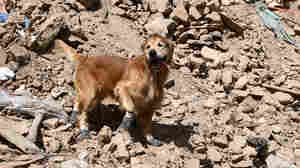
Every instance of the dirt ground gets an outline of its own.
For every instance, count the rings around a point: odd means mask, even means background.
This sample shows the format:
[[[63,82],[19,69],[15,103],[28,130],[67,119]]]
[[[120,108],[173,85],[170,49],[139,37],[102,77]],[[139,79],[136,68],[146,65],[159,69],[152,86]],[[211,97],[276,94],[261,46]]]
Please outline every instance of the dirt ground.
[[[62,104],[65,111],[70,115],[73,105],[74,95],[73,76],[74,68],[61,51],[56,50],[53,39],[62,39],[83,55],[95,56],[107,53],[112,55],[124,57],[133,57],[142,53],[141,44],[150,33],[160,33],[169,37],[175,44],[174,61],[177,65],[172,67],[170,76],[165,88],[166,93],[161,108],[157,110],[153,119],[153,134],[165,143],[162,147],[145,146],[138,137],[130,149],[121,148],[123,143],[119,135],[111,136],[121,120],[121,115],[116,102],[109,100],[91,114],[91,122],[92,134],[90,139],[79,142],[75,140],[79,132],[78,127],[67,127],[57,119],[48,119],[43,121],[38,146],[46,152],[55,155],[18,167],[41,168],[75,167],[80,168],[91,167],[157,168],[196,168],[200,167],[229,168],[268,167],[263,159],[259,158],[257,150],[247,142],[249,137],[261,137],[268,140],[269,149],[285,160],[300,166],[300,49],[276,38],[273,32],[265,28],[256,14],[254,6],[243,1],[229,0],[214,1],[210,0],[193,0],[189,1],[179,0],[144,0],[139,1],[127,0],[113,0],[109,15],[106,19],[105,4],[101,4],[95,9],[88,9],[76,0],[55,0],[51,1],[37,0],[11,0],[7,7],[9,14],[8,22],[0,24],[0,65],[7,66],[16,72],[16,80],[0,81],[0,87],[14,90],[22,86],[36,96],[42,99],[52,97],[57,103]],[[300,44],[300,3],[296,1],[288,1],[289,9],[297,12],[276,12],[281,18],[286,31]],[[0,136],[0,164],[23,159],[29,156]],[[19,125],[20,133],[25,136],[30,128],[33,118],[2,107],[0,116],[13,120]],[[24,15],[31,19],[31,26],[22,35]],[[35,44],[31,41],[37,31],[40,35]]]

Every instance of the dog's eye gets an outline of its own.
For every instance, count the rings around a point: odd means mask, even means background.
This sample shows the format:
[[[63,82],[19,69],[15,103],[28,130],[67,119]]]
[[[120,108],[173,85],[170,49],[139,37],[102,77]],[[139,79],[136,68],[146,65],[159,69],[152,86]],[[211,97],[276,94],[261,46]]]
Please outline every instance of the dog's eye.
[[[158,45],[159,47],[163,47],[164,46],[163,43],[159,42]]]
[[[149,49],[150,47],[150,45],[147,45],[146,48]]]

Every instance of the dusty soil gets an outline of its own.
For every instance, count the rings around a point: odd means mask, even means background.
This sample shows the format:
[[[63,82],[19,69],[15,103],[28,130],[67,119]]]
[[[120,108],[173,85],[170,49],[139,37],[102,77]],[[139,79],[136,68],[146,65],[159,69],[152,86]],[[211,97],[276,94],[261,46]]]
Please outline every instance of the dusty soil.
[[[78,128],[62,128],[66,125],[54,119],[45,120],[42,125],[39,146],[49,153],[53,153],[57,155],[23,166],[32,168],[51,167],[77,167],[68,165],[66,161],[79,158],[83,155],[81,167],[148,167],[160,167],[165,168],[186,167],[190,168],[207,167],[223,168],[266,167],[265,163],[260,161],[254,148],[247,143],[248,136],[266,137],[270,146],[268,151],[275,151],[281,157],[300,166],[300,113],[299,109],[300,83],[300,50],[285,42],[276,39],[273,33],[262,25],[252,6],[242,1],[224,0],[222,5],[217,1],[183,1],[177,0],[167,6],[167,0],[131,1],[113,1],[110,16],[106,20],[104,8],[88,10],[77,1],[54,0],[50,2],[37,0],[12,0],[7,6],[10,17],[7,22],[0,25],[0,53],[5,53],[7,57],[1,64],[9,67],[16,72],[16,80],[1,81],[1,86],[13,90],[23,86],[34,95],[42,98],[53,97],[70,114],[75,93],[72,80],[73,66],[53,45],[53,39],[63,39],[82,55],[97,56],[105,53],[125,57],[132,57],[141,54],[141,45],[146,36],[154,32],[168,35],[175,45],[174,60],[177,66],[172,67],[170,76],[165,88],[166,92],[162,107],[156,111],[153,121],[153,134],[165,143],[162,147],[145,146],[139,137],[129,149],[123,149],[120,137],[111,135],[121,121],[121,115],[115,102],[107,100],[106,105],[94,111],[91,122],[92,134],[90,139],[80,142],[74,141],[79,132]],[[276,12],[283,18],[282,22],[288,33],[300,43],[300,13]],[[0,163],[14,161],[25,154],[0,137]],[[24,136],[34,119],[3,108],[0,115],[17,121]],[[21,25],[25,15],[32,21],[30,29],[26,31],[24,36],[19,35],[17,25]],[[39,46],[31,44],[27,38],[31,36],[38,32],[47,39]],[[297,1],[292,1],[289,9],[298,10]]]

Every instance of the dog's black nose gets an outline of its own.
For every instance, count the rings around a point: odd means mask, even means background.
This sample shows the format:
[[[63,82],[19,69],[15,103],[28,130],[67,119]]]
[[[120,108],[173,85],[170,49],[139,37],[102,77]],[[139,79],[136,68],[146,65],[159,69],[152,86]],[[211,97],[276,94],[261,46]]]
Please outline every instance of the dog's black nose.
[[[156,51],[152,49],[149,51],[149,56],[152,57],[156,57],[157,55]]]

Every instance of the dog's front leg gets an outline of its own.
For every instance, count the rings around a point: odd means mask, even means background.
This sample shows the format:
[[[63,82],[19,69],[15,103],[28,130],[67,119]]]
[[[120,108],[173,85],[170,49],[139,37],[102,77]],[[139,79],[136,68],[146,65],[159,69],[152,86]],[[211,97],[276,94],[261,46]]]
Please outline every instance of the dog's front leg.
[[[128,87],[124,86],[120,86],[115,89],[115,94],[118,98],[121,106],[124,110],[125,108],[125,114],[124,118],[123,118],[121,123],[117,130],[117,132],[122,130],[123,129],[128,130],[133,127],[136,117],[136,112],[135,105],[128,91]]]

